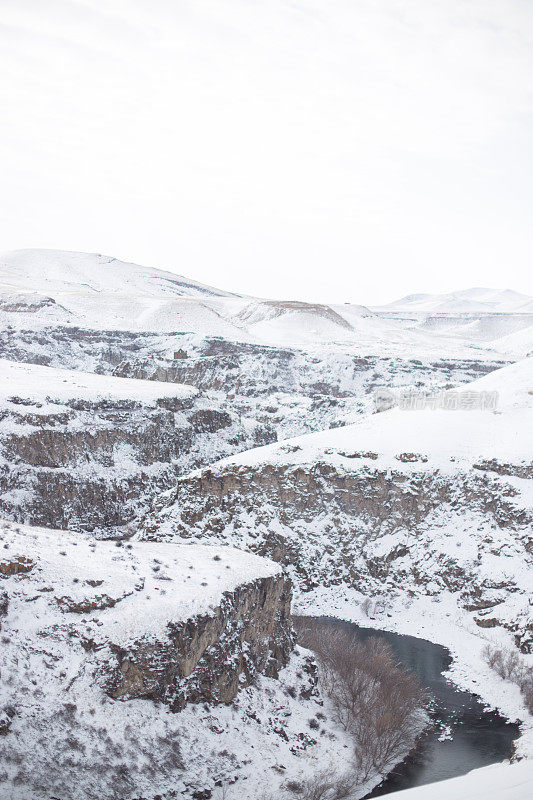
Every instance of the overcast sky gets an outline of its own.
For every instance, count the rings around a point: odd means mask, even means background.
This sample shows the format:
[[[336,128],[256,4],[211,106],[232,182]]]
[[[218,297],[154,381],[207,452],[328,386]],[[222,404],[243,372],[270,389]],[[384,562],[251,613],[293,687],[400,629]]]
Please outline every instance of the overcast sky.
[[[473,286],[513,288],[533,295],[533,2],[529,0],[0,0],[0,250],[41,247],[100,252],[173,271],[228,289],[265,296],[370,303],[384,302],[414,291],[445,291]]]

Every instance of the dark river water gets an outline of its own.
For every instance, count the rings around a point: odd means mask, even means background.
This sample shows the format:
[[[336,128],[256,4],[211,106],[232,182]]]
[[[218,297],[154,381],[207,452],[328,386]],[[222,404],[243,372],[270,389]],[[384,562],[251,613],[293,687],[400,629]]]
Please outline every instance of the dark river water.
[[[360,627],[353,623],[322,617],[321,621],[326,625],[336,626],[354,632],[362,640],[374,635],[385,640],[397,655],[399,662],[418,676],[420,683],[429,690],[433,698],[433,715],[436,721],[435,729],[422,737],[414,754],[410,756],[389,775],[382,784],[366,796],[374,798],[399,790],[447,779],[464,774],[470,770],[505,760],[511,755],[513,740],[519,735],[519,725],[508,722],[494,711],[485,711],[482,704],[476,696],[460,690],[442,676],[452,662],[448,649],[423,639]],[[450,728],[451,739],[439,741],[444,727]]]

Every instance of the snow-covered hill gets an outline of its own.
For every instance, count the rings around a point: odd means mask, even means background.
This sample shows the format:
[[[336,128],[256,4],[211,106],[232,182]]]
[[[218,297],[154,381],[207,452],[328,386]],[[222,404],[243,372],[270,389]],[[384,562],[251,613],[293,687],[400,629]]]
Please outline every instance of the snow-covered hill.
[[[7,254],[0,259],[0,311],[8,321],[21,325],[67,324],[99,329],[113,329],[155,331],[187,331],[199,334],[220,336],[239,341],[269,341],[279,344],[279,339],[307,342],[333,340],[352,326],[328,306],[256,300],[209,287],[170,272],[143,267],[98,254],[39,250],[24,250]],[[351,314],[373,316],[367,308],[354,306]],[[274,318],[279,323],[269,324]]]
[[[106,295],[115,294],[126,296],[196,297],[213,296],[232,296],[228,292],[201,284],[174,273],[119,261],[115,258],[97,254],[36,249],[15,251],[0,257],[0,289],[5,292],[15,288],[29,292],[35,292],[37,285],[43,294],[66,296],[84,291]]]
[[[392,313],[377,315],[364,306],[348,304],[332,306],[294,301],[251,298],[206,286],[173,273],[122,262],[114,258],[97,254],[42,250],[22,250],[4,255],[0,260],[0,323],[15,330],[42,330],[53,326],[105,332],[116,331],[163,333],[185,332],[204,337],[220,337],[229,341],[308,349],[327,347],[364,354],[426,356],[432,355],[451,358],[494,358],[498,337],[516,330],[516,322],[487,336],[473,336],[471,330],[461,325],[452,333],[435,327],[407,325],[395,308]],[[484,343],[494,339],[489,348],[480,348],[478,339]]]
[[[485,288],[473,288],[444,294],[412,294],[381,307],[380,310],[385,311],[411,312],[419,314],[440,313],[452,314],[475,313],[533,313],[533,297],[511,290],[497,290]]]

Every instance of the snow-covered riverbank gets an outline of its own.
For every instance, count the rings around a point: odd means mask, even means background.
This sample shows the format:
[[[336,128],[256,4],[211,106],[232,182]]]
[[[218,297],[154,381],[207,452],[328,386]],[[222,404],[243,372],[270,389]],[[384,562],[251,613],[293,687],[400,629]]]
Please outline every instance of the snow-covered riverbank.
[[[358,592],[342,586],[325,588],[320,586],[312,592],[298,595],[294,603],[294,613],[315,616],[332,616],[364,626],[419,637],[446,646],[454,659],[447,676],[460,688],[480,696],[487,706],[496,709],[509,720],[520,722],[522,734],[517,741],[517,756],[533,758],[533,718],[526,708],[517,686],[500,678],[486,663],[482,652],[487,643],[505,647],[513,647],[512,636],[502,628],[482,629],[475,624],[471,614],[461,609],[451,593],[435,598],[422,597],[412,598],[405,593],[398,592],[392,597],[372,598],[366,613],[361,605],[365,598]],[[533,656],[522,656],[528,664],[533,664]]]

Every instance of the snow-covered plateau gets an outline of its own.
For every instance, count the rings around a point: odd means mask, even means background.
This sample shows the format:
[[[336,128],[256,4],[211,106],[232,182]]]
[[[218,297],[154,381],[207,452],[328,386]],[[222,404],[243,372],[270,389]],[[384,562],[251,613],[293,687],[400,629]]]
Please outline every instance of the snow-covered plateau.
[[[442,296],[414,295],[382,308],[253,298],[206,286],[176,274],[125,263],[103,255],[33,250],[8,254],[0,259],[0,747],[0,798],[8,800],[123,800],[185,797],[197,800],[251,800],[350,761],[352,740],[336,722],[313,655],[295,644],[289,613],[321,614],[446,645],[454,658],[447,677],[522,726],[512,764],[496,765],[447,782],[398,793],[402,800],[493,798],[524,800],[532,787],[533,721],[517,684],[499,677],[482,654],[488,644],[519,656],[525,668],[532,668],[533,366],[533,299],[508,290],[473,289]],[[380,777],[376,774],[352,796],[360,798]]]

